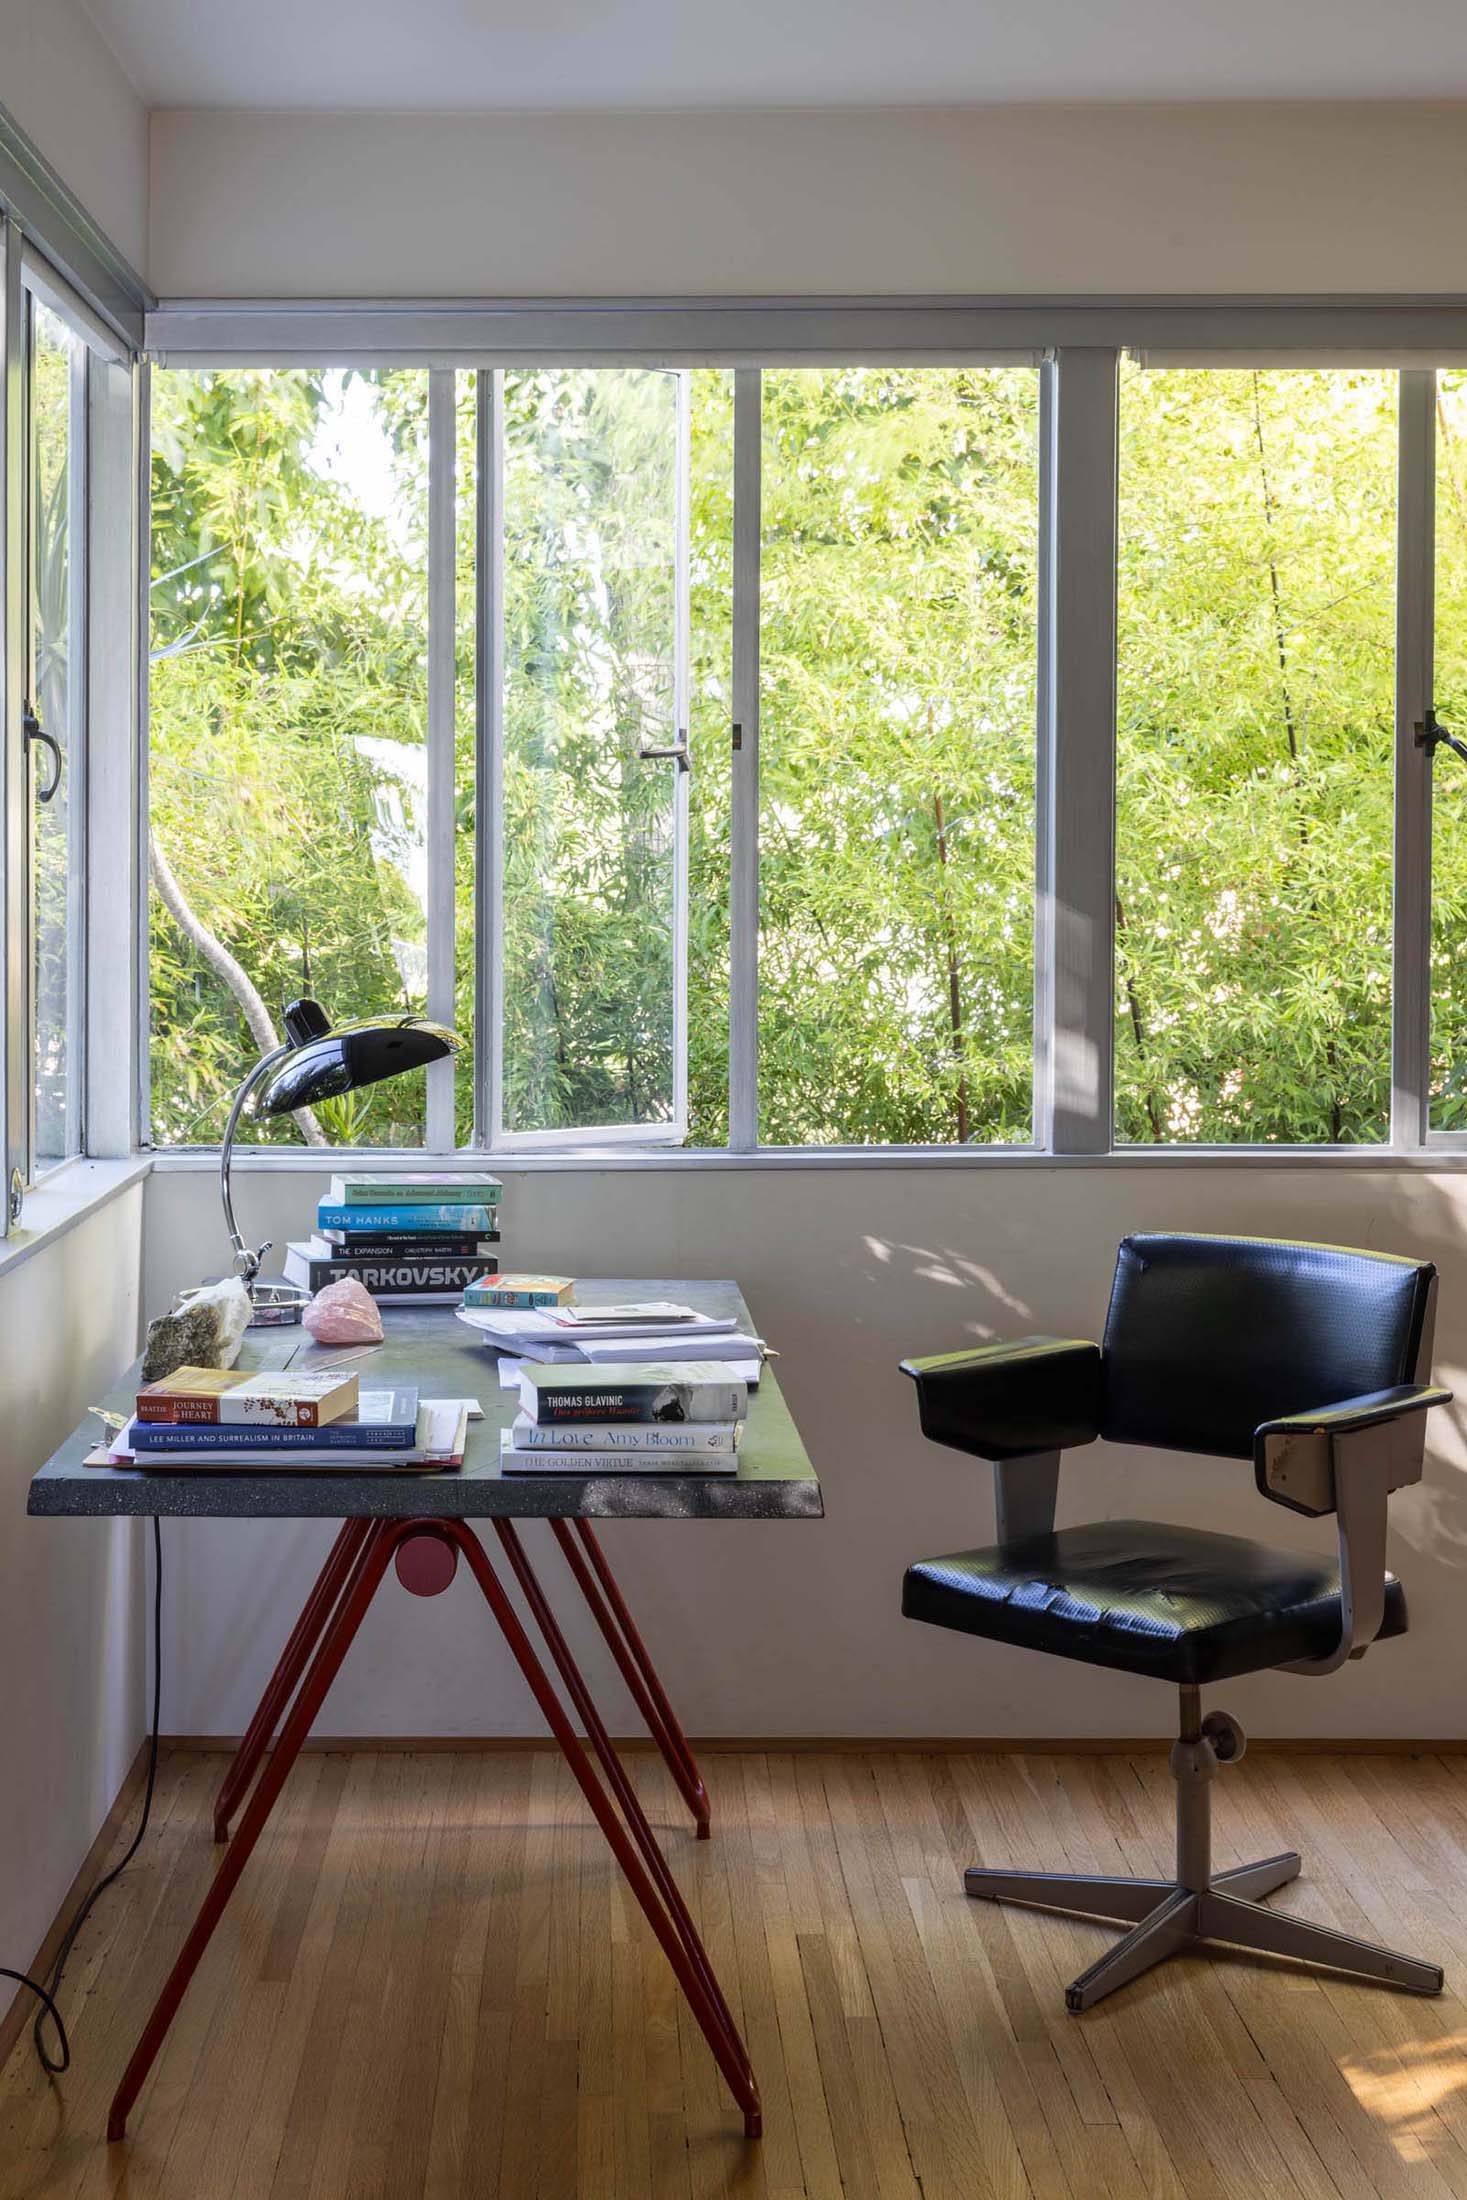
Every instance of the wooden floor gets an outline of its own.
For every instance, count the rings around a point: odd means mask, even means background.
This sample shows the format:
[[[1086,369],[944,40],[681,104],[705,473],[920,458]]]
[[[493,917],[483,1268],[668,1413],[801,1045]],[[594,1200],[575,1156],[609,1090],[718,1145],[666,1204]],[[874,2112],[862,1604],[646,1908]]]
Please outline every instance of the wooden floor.
[[[1237,2197],[1467,2194],[1467,1758],[1254,1755],[1219,1780],[1219,1862],[1302,1846],[1306,1876],[1276,1900],[1311,1917],[1446,1962],[1449,1992],[1436,2002],[1306,1977],[1286,1967],[1204,1956],[1174,1962],[1085,2017],[1065,2016],[1061,1990],[1110,1932],[966,1901],[959,1868],[974,1860],[1093,1870],[1168,1869],[1171,1791],[1164,1756],[713,1755],[714,1840],[695,1845],[658,1759],[636,1755],[632,1769],[742,2020],[765,2100],[766,2137],[748,2146],[712,2062],[564,1767],[552,1754],[317,1754],[302,1761],[187,1999],[122,2147],[102,2143],[106,2104],[139,2024],[212,1869],[208,1806],[224,1760],[182,1750],[166,1757],[149,1843],[81,1939],[64,1994],[76,2064],[57,2087],[40,2079],[26,2036],[0,2076],[0,2196],[167,2196],[169,2200],[363,2200],[379,2195],[504,2196],[504,2200],[687,2200],[715,2194],[980,2200],[983,2195]]]

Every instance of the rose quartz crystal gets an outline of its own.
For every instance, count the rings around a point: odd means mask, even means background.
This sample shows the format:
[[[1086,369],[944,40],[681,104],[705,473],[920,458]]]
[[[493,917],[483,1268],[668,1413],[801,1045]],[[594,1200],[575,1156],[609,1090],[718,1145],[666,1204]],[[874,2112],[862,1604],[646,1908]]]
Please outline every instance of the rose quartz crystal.
[[[303,1325],[316,1341],[323,1344],[374,1343],[382,1341],[383,1329],[378,1307],[364,1286],[356,1278],[344,1278],[327,1285],[312,1299],[302,1315]]]

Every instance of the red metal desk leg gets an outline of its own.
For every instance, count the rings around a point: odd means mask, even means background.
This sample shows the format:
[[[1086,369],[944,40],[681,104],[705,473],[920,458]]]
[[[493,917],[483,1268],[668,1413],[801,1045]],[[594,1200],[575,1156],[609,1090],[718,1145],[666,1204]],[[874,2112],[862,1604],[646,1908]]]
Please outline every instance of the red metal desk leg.
[[[108,2141],[123,2138],[130,2111],[156,2057],[194,1973],[322,1703],[382,1579],[395,1545],[414,1523],[377,1521],[370,1523],[353,1571],[285,1722],[280,1738],[246,1807],[236,1837],[226,1849],[191,1930],[148,2019],[111,2104],[108,2122]]]
[[[214,1805],[214,1837],[217,1843],[228,1839],[230,1819],[251,1782],[260,1761],[334,1609],[372,1524],[368,1519],[351,1519],[344,1523],[282,1653],[280,1659],[223,1780]]]
[[[185,1992],[336,1674],[393,1557],[416,1539],[449,1545],[465,1557],[503,1635],[659,1943],[744,2117],[746,2135],[757,2136],[762,2125],[759,2096],[749,2059],[692,1919],[511,1524],[497,1522],[498,1534],[612,1793],[601,1785],[482,1544],[463,1521],[454,1518],[367,1522],[354,1561],[317,1644],[276,1744],[123,2075],[109,2112],[108,2140],[119,2139]],[[399,1565],[405,1584],[427,1595],[446,1585],[453,1569],[413,1566]]]
[[[743,2116],[746,2136],[757,2137],[762,2129],[760,2098],[747,2053],[689,1914],[587,1690],[510,1521],[496,1519],[495,1528],[607,1780],[623,1810],[625,1826],[596,1776],[481,1543],[462,1521],[445,1522],[467,1560],[499,1626],[618,1863],[655,1934]]]
[[[709,1838],[711,1811],[706,1787],[680,1725],[590,1522],[552,1519],[552,1530],[642,1717],[694,1819],[698,1840]],[[586,1555],[578,1548],[572,1530],[578,1535]]]

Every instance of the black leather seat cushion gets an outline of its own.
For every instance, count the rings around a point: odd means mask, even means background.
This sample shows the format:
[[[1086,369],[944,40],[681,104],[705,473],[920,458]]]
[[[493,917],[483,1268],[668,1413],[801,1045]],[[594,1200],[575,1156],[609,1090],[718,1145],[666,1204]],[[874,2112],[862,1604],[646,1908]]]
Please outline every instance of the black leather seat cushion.
[[[916,1562],[905,1573],[902,1608],[908,1618],[1183,1685],[1197,1685],[1326,1654],[1338,1645],[1342,1621],[1337,1563],[1207,1531],[1140,1521],[1108,1521],[1070,1528],[1021,1542]],[[1405,1599],[1399,1580],[1389,1575],[1382,1638],[1406,1631]]]

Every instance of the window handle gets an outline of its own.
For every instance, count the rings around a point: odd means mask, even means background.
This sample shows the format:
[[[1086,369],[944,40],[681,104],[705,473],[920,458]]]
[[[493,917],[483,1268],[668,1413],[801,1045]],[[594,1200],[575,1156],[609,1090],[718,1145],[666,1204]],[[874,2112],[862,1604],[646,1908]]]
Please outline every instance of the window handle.
[[[27,750],[33,742],[40,742],[50,751],[53,767],[52,775],[48,784],[36,790],[38,801],[45,804],[51,801],[59,789],[63,770],[63,760],[57,741],[42,728],[32,703],[28,699],[23,702],[22,717],[22,734]]]
[[[680,729],[677,741],[669,746],[638,748],[638,759],[642,761],[661,760],[674,760],[680,772],[689,772],[691,768],[690,748],[687,732]]]
[[[1417,723],[1414,729],[1417,748],[1425,750],[1429,758],[1433,757],[1438,747],[1444,744],[1463,760],[1467,762],[1467,742],[1439,723],[1433,706],[1428,706],[1424,720]]]

